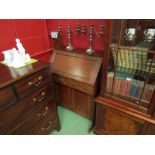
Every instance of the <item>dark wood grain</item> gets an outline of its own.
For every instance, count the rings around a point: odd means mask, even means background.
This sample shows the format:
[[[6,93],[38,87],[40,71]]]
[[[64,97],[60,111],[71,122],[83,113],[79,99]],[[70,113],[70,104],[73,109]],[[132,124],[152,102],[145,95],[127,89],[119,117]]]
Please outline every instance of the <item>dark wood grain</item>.
[[[98,96],[95,101],[96,101],[97,106],[96,111],[96,115],[94,131],[97,134],[151,134],[155,133],[154,129],[155,125],[155,120],[149,115],[142,112],[140,112],[126,106],[116,102],[110,99],[108,99],[104,97]],[[149,125],[147,126],[144,124],[148,123]],[[111,122],[109,125],[108,122]]]
[[[19,69],[15,69],[7,67],[3,65],[0,65],[0,70],[1,74],[0,81],[0,96],[1,94],[0,101],[0,134],[38,134],[38,132],[34,125],[42,124],[42,129],[48,125],[42,122],[42,119],[46,117],[46,120],[55,121],[55,125],[47,130],[49,132],[42,132],[42,134],[47,134],[53,130],[59,128],[60,130],[60,125],[58,117],[57,109],[55,101],[54,93],[50,70],[49,63],[45,63],[38,61],[37,63]],[[32,132],[27,132],[30,127]],[[51,114],[53,116],[51,119]]]
[[[14,134],[18,135],[25,134],[39,134],[35,131],[39,129],[36,129],[36,126],[40,126],[40,124],[43,128],[44,126],[42,120],[47,121],[48,121],[49,117],[52,115],[53,120],[58,119],[57,114],[55,111],[55,104],[52,103],[55,103],[52,100],[48,102],[48,103],[49,104],[45,103],[41,106],[32,110],[31,113],[31,115],[28,115],[27,118],[24,119],[17,124],[16,125],[15,127],[9,130],[8,130],[7,134]],[[49,108],[48,109],[48,110],[45,109]],[[46,132],[45,134],[47,134]]]
[[[54,51],[51,58],[50,63],[51,61],[51,67],[53,72],[59,75],[76,80],[92,85],[94,85],[100,68],[102,62],[102,58],[83,55],[75,53],[71,53],[63,51]]]
[[[0,89],[0,112],[1,112],[7,108],[12,105],[16,102],[16,96],[14,94],[12,87],[5,87],[4,89]]]
[[[51,77],[49,75],[49,68],[45,68],[47,69],[42,69],[42,70],[36,73],[29,76],[28,77],[18,81],[18,82],[15,83],[15,90],[16,88],[18,95],[19,93],[19,98],[22,98],[31,93],[35,90],[36,90],[44,85],[47,85],[45,84],[50,83],[51,79]]]
[[[58,101],[60,104],[61,105],[71,110],[73,110],[72,99],[71,93],[71,89],[70,88],[60,84],[57,84],[58,96]]]
[[[57,100],[58,103],[67,108],[91,120],[95,119],[94,118],[94,109],[95,107],[94,102],[94,98],[97,94],[98,90],[97,85],[99,78],[98,77],[100,70],[102,59],[101,57],[96,57],[92,56],[82,55],[78,53],[71,53],[64,51],[54,51],[54,52],[50,60],[51,62],[51,69],[53,73],[53,77],[55,84]]]
[[[74,103],[73,102],[74,106],[75,112],[80,113],[78,114],[82,115],[87,118],[91,120],[92,120],[92,112],[91,110],[93,102],[93,96],[89,95],[79,91],[75,90],[73,91]]]
[[[35,63],[21,68],[17,69],[10,67],[8,67],[4,65],[0,64],[0,88],[5,87],[5,86],[15,82],[18,80],[19,80],[27,76],[32,74],[33,73],[38,72],[40,70],[49,66],[49,64],[45,62],[41,62],[39,61]]]
[[[96,108],[94,132],[98,134],[155,134],[155,131],[153,131],[155,128],[155,90],[151,100],[151,101],[145,108],[140,105],[135,104],[130,100],[111,94],[107,94],[106,91],[107,76],[107,72],[111,67],[112,59],[109,57],[113,57],[109,47],[111,43],[115,43],[119,45],[131,46],[135,45],[141,41],[144,40],[143,36],[144,36],[143,32],[150,27],[155,27],[155,20],[147,20],[135,19],[137,20],[129,19],[116,19],[114,20],[110,20],[106,21],[105,26],[105,31],[106,39],[104,42],[105,47],[102,66],[102,82],[101,87],[100,96],[96,98],[97,108]],[[126,28],[130,28],[131,27],[136,28],[136,39],[132,41],[127,41],[124,36]],[[150,51],[154,49],[155,43],[150,49]],[[154,83],[153,79],[151,83]]]

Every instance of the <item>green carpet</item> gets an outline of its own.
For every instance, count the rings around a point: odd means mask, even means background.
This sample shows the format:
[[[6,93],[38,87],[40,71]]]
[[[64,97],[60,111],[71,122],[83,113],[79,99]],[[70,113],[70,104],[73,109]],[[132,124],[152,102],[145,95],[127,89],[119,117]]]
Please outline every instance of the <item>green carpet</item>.
[[[59,132],[57,131],[56,130],[51,133],[51,135],[94,135],[93,132],[90,132],[89,134],[88,130],[92,123],[91,121],[71,111],[61,106],[58,107],[58,112],[61,126],[61,130]]]

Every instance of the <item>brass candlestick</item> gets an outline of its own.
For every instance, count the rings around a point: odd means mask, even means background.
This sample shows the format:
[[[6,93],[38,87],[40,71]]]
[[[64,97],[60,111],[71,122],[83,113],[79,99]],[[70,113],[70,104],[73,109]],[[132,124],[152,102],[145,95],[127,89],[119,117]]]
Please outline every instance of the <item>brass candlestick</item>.
[[[71,36],[70,25],[67,25],[67,29],[68,37],[68,46],[66,48],[67,51],[71,51],[75,48],[71,45]]]
[[[86,51],[87,54],[89,55],[93,55],[95,51],[92,47],[93,39],[93,25],[90,25],[90,29],[89,38],[89,42],[90,46],[89,47]]]

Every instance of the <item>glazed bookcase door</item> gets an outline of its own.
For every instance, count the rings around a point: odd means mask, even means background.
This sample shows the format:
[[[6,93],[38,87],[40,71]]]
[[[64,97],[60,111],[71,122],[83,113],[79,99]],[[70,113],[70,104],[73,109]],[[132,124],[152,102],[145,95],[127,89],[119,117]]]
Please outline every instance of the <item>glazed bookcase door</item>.
[[[104,88],[104,92],[103,96],[117,100],[122,101],[122,103],[146,113],[152,114],[154,110],[155,104],[155,92],[155,51],[153,51],[154,45],[154,40],[146,40],[144,34],[144,30],[147,29],[152,28],[153,23],[155,27],[155,19],[153,22],[151,19],[152,26],[147,25],[151,23],[146,20],[113,20],[111,30],[111,34],[109,46],[108,57],[107,73],[106,84]],[[128,38],[127,33],[131,29],[135,30],[135,35]]]

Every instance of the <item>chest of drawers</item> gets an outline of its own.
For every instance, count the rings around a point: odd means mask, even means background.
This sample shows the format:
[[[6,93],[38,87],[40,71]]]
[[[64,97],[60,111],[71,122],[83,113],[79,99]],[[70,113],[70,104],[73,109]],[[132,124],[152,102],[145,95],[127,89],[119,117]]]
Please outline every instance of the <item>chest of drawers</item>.
[[[36,62],[34,64],[17,69],[10,68],[0,64],[0,76],[1,74],[0,81],[0,134],[48,134],[55,129],[59,130],[60,128],[57,109],[54,96],[52,78],[51,80],[51,75],[48,63]]]

